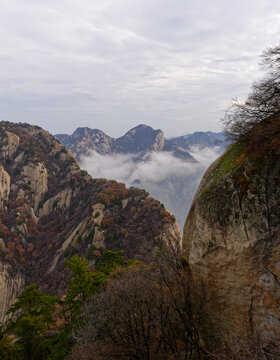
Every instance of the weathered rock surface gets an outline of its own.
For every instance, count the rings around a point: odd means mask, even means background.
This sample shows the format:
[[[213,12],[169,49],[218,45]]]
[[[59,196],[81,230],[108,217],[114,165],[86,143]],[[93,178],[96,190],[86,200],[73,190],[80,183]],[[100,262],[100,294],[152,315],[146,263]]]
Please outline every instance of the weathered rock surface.
[[[1,167],[0,165],[0,209],[3,210],[4,208],[5,203],[6,201],[7,203],[10,192],[10,176],[5,170],[2,165]]]
[[[47,184],[48,178],[48,176],[47,171],[45,167],[42,163],[38,162],[37,164],[33,164],[27,165],[23,167],[23,173],[24,179],[26,182],[31,188],[34,194],[34,209],[37,210],[38,206],[44,195],[47,192],[48,188]]]
[[[123,250],[125,258],[135,258],[147,262],[151,252],[158,248],[161,241],[181,243],[181,236],[175,218],[144,190],[133,188],[127,189],[124,184],[104,179],[94,179],[85,171],[81,170],[71,152],[67,150],[51,135],[39,127],[26,124],[15,124],[1,121],[0,126],[0,299],[0,324],[8,308],[22,289],[24,284],[37,283],[42,291],[60,296],[64,294],[66,289],[65,280],[69,275],[64,266],[65,259],[77,254],[88,258],[93,265],[97,255],[93,252],[98,249],[99,255],[104,249]]]
[[[183,242],[184,257],[189,263],[195,289],[205,289],[207,300],[205,307],[206,316],[201,319],[200,330],[208,346],[216,347],[227,344],[233,348],[238,342],[260,340],[265,343],[280,334],[280,156],[279,149],[255,156],[247,154],[244,147],[237,142],[224,153],[208,170],[203,178],[192,205],[184,227]]]
[[[24,277],[19,273],[14,274],[11,265],[2,263],[0,259],[0,324],[6,320],[6,311],[15,300],[18,295],[20,294],[24,287]]]

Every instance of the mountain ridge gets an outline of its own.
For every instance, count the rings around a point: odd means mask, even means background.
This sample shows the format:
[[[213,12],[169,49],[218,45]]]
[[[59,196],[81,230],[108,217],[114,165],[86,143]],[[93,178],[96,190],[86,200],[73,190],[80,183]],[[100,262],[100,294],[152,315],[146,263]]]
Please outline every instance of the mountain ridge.
[[[79,128],[71,135],[55,135],[59,140],[74,154],[81,165],[95,176],[101,171],[103,176],[122,181],[129,185],[147,189],[150,193],[166,205],[169,210],[175,215],[182,229],[185,219],[183,214],[188,210],[195,192],[203,173],[206,168],[204,163],[200,165],[201,157],[197,160],[193,151],[208,151],[207,148],[213,149],[212,153],[220,154],[225,148],[224,134],[220,133],[206,132],[197,132],[188,136],[189,140],[182,137],[166,139],[162,130],[153,128],[144,124],[140,124],[126,132],[123,136],[116,139],[109,137],[99,129]],[[145,166],[153,171],[161,173],[166,169],[167,177],[157,180],[159,181],[149,180],[146,175],[141,181],[141,174]],[[132,179],[124,176],[131,167],[131,172],[140,173],[140,177],[132,175]],[[119,170],[111,171],[112,169],[106,165],[111,157],[112,161],[111,167],[114,168],[119,161]],[[125,164],[117,155],[123,155],[127,156]],[[103,158],[97,157],[96,153],[105,157]],[[211,154],[211,159],[216,155]],[[152,169],[154,163],[156,168]]]
[[[225,143],[223,133],[203,132],[196,132],[187,136],[189,137],[182,136],[170,139],[166,139],[162,130],[158,129],[154,130],[151,126],[140,124],[135,127],[127,131],[123,136],[116,138],[112,138],[99,129],[91,129],[87,127],[79,127],[71,135],[65,134],[59,134],[55,135],[58,140],[70,150],[71,150],[79,162],[83,156],[89,156],[93,150],[102,155],[116,154],[139,153],[143,155],[149,152],[157,151],[172,152],[174,156],[186,161],[197,162],[189,152],[192,146],[199,144],[201,148],[216,146],[225,149]]]

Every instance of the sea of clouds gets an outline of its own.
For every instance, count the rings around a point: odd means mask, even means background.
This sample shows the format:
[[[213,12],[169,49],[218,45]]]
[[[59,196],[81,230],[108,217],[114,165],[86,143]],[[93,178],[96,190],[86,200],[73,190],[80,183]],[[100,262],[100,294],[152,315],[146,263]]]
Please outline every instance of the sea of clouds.
[[[201,170],[205,170],[219,155],[219,147],[211,148],[205,148],[201,150],[197,147],[193,147],[190,152],[197,163],[183,161],[183,160],[176,157],[170,152],[155,152],[146,155],[140,159],[134,154],[123,154],[101,155],[93,151],[90,156],[82,158],[81,167],[87,170],[95,178],[103,178],[112,179],[123,182],[130,186],[136,181],[143,183],[157,183],[176,174],[176,177],[190,175],[201,174]]]
[[[154,152],[143,156],[139,158],[139,154],[123,154],[101,155],[93,151],[90,156],[83,158],[81,162],[81,167],[87,170],[94,178],[104,178],[116,180],[124,183],[128,186],[134,186],[142,188],[146,190],[153,196],[162,202],[166,207],[170,211],[175,215],[182,230],[188,211],[203,174],[211,163],[220,155],[220,147],[199,149],[199,147],[192,147],[190,153],[197,162],[188,162],[178,158],[169,152]]]

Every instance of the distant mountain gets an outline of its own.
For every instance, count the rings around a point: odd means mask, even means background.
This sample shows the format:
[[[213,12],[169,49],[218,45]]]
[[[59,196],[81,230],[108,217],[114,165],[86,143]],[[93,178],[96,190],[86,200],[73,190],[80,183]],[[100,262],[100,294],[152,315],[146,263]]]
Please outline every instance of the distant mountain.
[[[114,139],[107,135],[103,131],[96,129],[92,129],[85,127],[78,127],[72,135],[63,134],[59,134],[55,135],[57,139],[73,153],[78,160],[83,156],[88,156],[93,150],[103,155],[110,154],[115,152],[115,139]]]
[[[201,149],[208,147],[212,148],[213,147],[218,147],[220,148],[220,152],[223,152],[226,148],[227,147],[226,143],[226,139],[223,133],[217,133],[209,131],[205,132],[196,132],[192,134],[188,134],[180,137],[172,138],[170,141],[181,147],[186,150],[190,152],[191,148],[195,146]]]
[[[115,139],[110,137],[100,130],[96,129],[90,129],[86,127],[77,129],[72,135],[60,134],[56,135],[56,138],[72,152],[76,157],[79,162],[83,157],[88,156],[94,151],[102,155],[117,154],[137,154],[138,158],[155,151],[173,152],[176,157],[189,161],[196,162],[196,160],[190,155],[188,151],[177,144],[175,142],[166,140],[162,131],[160,130],[155,130],[149,126],[141,124],[128,131],[125,135]]]
[[[88,170],[93,176],[112,178],[124,182],[128,185],[146,189],[154,196],[164,203],[169,210],[174,213],[181,227],[183,226],[185,215],[190,205],[203,173],[210,162],[223,152],[226,146],[223,133],[205,132],[198,132],[170,139],[166,139],[163,132],[159,129],[155,130],[149,126],[141,124],[135,127],[119,138],[114,139],[98,129],[79,128],[71,135],[60,134],[56,135],[57,139],[73,153],[84,168]],[[203,157],[211,155],[208,161],[201,163],[201,156],[195,156],[199,152],[204,152]],[[127,156],[124,161],[120,156]],[[111,163],[107,164],[110,157]],[[96,155],[105,156],[100,158]]]
[[[117,152],[122,153],[140,153],[156,151],[162,151],[164,147],[164,133],[160,130],[155,130],[149,126],[141,124],[128,131],[125,135],[115,140],[116,144]]]

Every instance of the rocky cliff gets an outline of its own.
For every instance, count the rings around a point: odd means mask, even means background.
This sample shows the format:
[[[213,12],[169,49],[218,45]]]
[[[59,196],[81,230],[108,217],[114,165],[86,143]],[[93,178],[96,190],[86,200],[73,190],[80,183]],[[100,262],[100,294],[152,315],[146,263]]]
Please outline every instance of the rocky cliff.
[[[15,301],[16,297],[20,294],[24,287],[24,277],[22,274],[14,272],[11,265],[7,263],[3,263],[0,259],[0,324],[6,320],[6,312],[10,305]]]
[[[23,288],[24,284],[37,283],[43,291],[61,296],[65,290],[64,280],[69,275],[64,268],[64,260],[77,253],[88,258],[92,266],[105,248],[113,250],[124,250],[126,258],[134,258],[147,261],[151,252],[163,243],[180,243],[180,230],[174,217],[165,209],[161,203],[150,196],[146,191],[133,188],[127,189],[124,184],[104,179],[94,179],[80,168],[70,151],[66,150],[52,135],[38,127],[25,124],[15,124],[1,121],[0,126],[0,310],[0,323],[3,319],[6,310]]]
[[[255,128],[251,133],[246,143],[236,142],[216,161],[210,167],[203,178],[192,205],[184,227],[183,242],[184,257],[189,263],[195,287],[204,291],[206,295],[205,314],[200,325],[200,329],[205,341],[213,346],[227,345],[233,347],[242,342],[261,340],[262,344],[280,335],[280,152],[279,148],[280,134],[280,119],[279,115]]]

